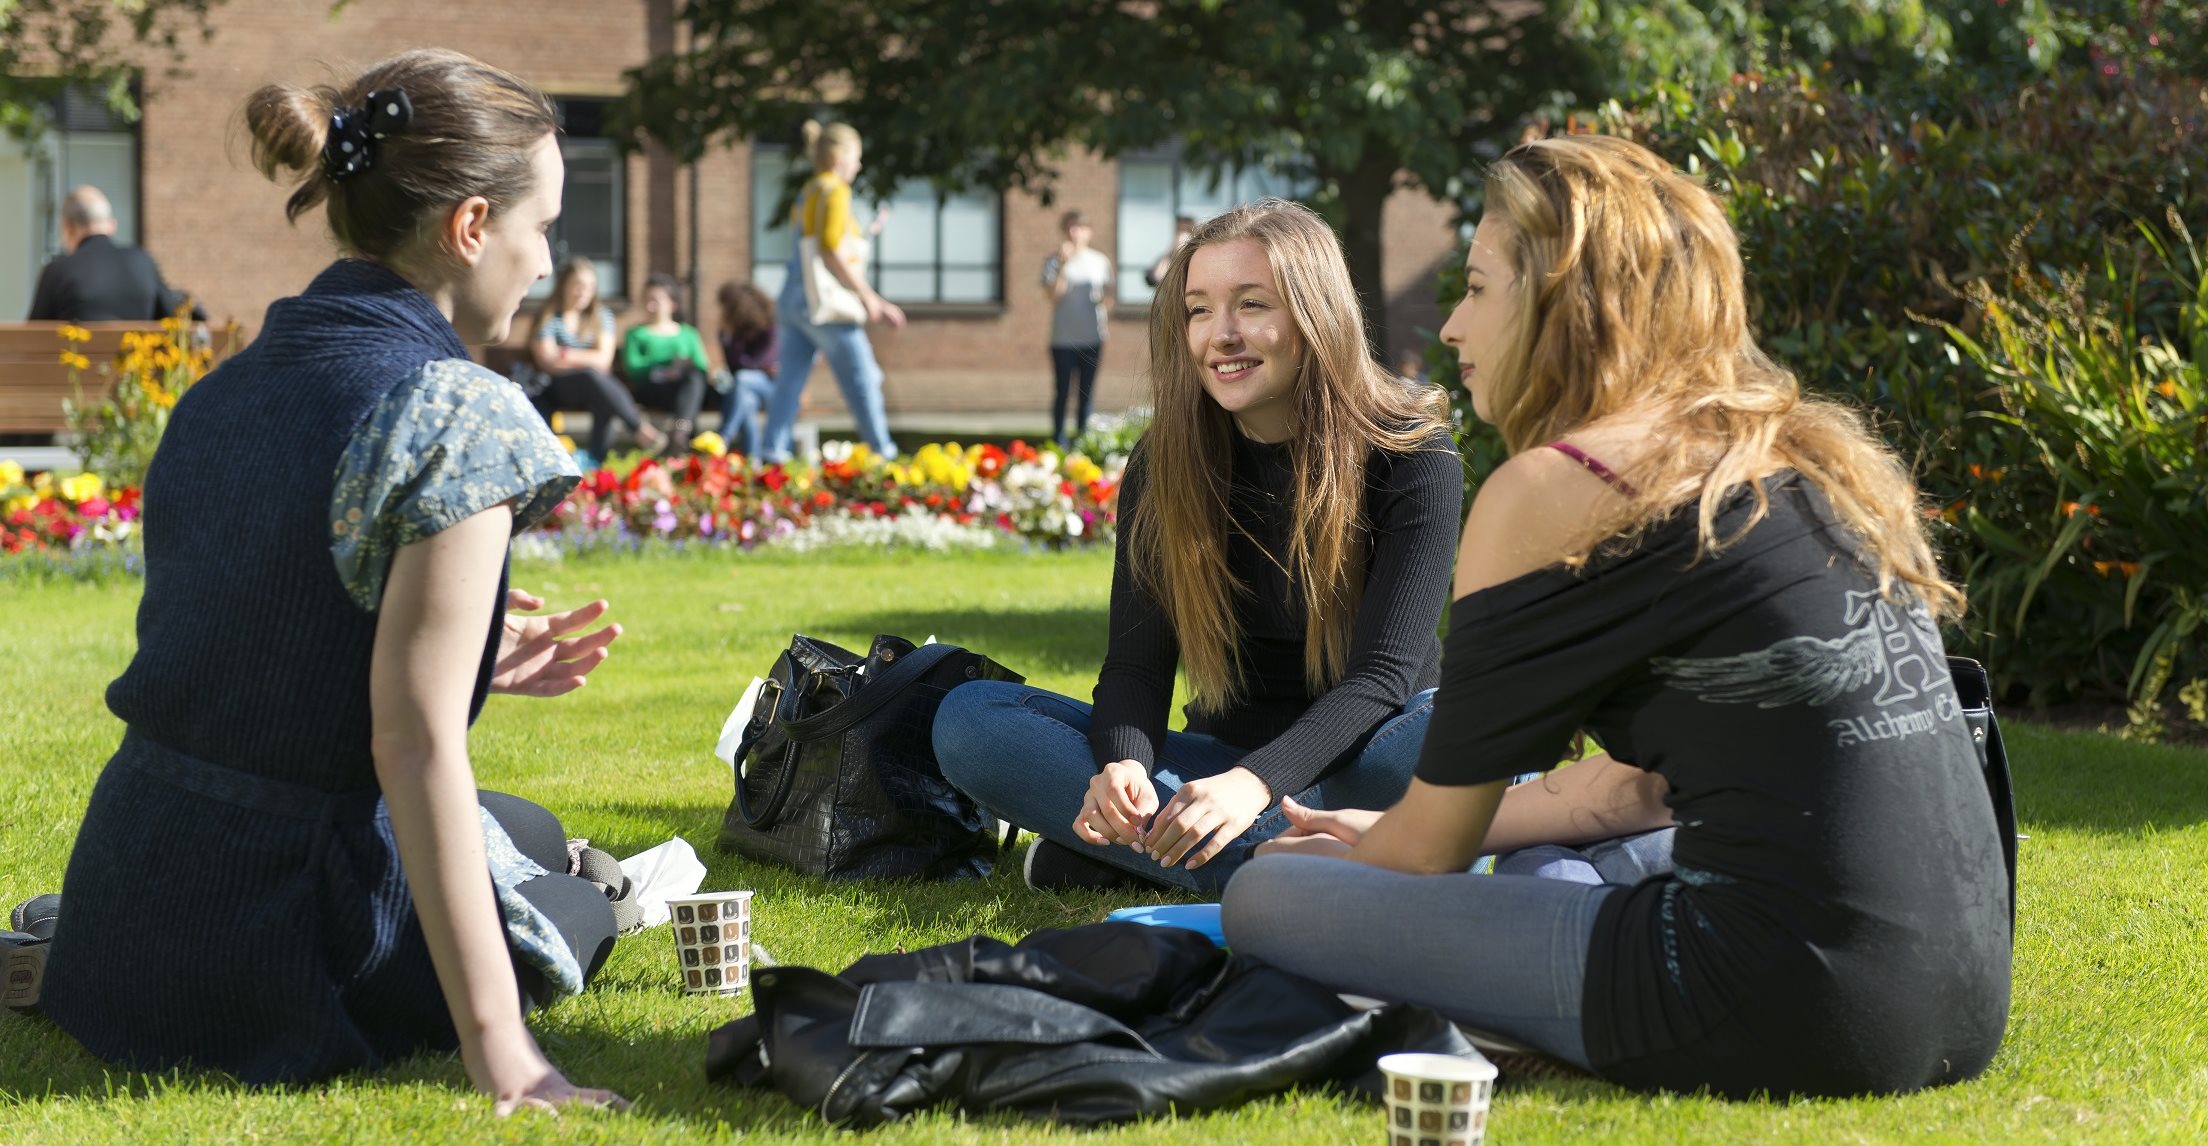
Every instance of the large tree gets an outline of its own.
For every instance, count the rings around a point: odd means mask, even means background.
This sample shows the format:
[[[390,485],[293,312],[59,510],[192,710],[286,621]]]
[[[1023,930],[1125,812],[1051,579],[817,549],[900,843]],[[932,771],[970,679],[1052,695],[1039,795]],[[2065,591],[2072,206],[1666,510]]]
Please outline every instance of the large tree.
[[[131,83],[144,65],[158,61],[175,62],[188,42],[209,36],[208,12],[222,0],[0,0],[0,127],[22,137],[43,128],[42,114],[60,94],[75,87],[96,90],[113,110],[132,120],[138,115]]]
[[[688,47],[635,70],[617,120],[689,159],[715,139],[786,138],[798,119],[825,110],[860,130],[867,142],[865,179],[878,191],[915,178],[957,187],[1023,188],[1049,197],[1056,158],[1075,145],[1109,156],[1174,143],[1197,166],[1262,163],[1308,182],[1338,224],[1376,341],[1384,330],[1380,230],[1383,201],[1405,183],[1461,200],[1477,157],[1514,138],[1525,118],[1582,103],[1595,74],[1586,43],[1566,33],[1569,21],[1544,0],[1449,0],[1410,4],[1259,0],[993,0],[689,0],[679,17],[689,30]]]

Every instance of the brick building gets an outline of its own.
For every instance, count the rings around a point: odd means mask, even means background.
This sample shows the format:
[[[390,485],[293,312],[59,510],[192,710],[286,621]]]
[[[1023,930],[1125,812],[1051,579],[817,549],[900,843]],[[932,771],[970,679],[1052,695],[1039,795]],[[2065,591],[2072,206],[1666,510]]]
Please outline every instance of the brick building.
[[[235,317],[251,329],[271,300],[298,289],[333,255],[329,238],[312,216],[290,229],[280,222],[285,191],[252,171],[239,107],[262,82],[329,79],[408,46],[450,45],[520,74],[561,100],[566,116],[569,184],[558,243],[608,264],[607,293],[619,308],[654,270],[670,272],[710,297],[720,282],[751,276],[773,293],[792,241],[772,208],[793,155],[786,142],[726,148],[685,167],[664,154],[621,155],[598,131],[604,101],[621,91],[623,70],[677,44],[673,0],[541,0],[492,20],[481,5],[419,0],[367,0],[333,11],[326,0],[228,0],[212,10],[212,39],[191,47],[175,74],[157,66],[144,77],[140,124],[115,124],[91,101],[64,108],[60,128],[32,155],[0,143],[0,315],[21,315],[38,268],[57,245],[51,205],[68,185],[91,181],[109,191],[122,216],[123,236],[152,250],[172,282],[199,295],[214,318]],[[1139,403],[1149,309],[1141,272],[1168,244],[1176,212],[1207,216],[1248,195],[1283,190],[1261,172],[1191,172],[1165,153],[1107,162],[1076,154],[1063,161],[1053,206],[1022,193],[957,195],[941,202],[925,187],[898,194],[876,250],[878,286],[912,318],[907,329],[874,331],[892,419],[909,425],[936,415],[1038,428],[1047,417],[1049,305],[1038,288],[1041,263],[1058,244],[1057,218],[1065,208],[1083,208],[1120,273],[1097,405],[1104,410]],[[1438,326],[1430,282],[1453,243],[1452,210],[1420,194],[1399,191],[1386,208],[1384,264],[1394,353],[1418,344],[1417,329]],[[841,404],[823,368],[808,391],[808,409],[833,420]]]

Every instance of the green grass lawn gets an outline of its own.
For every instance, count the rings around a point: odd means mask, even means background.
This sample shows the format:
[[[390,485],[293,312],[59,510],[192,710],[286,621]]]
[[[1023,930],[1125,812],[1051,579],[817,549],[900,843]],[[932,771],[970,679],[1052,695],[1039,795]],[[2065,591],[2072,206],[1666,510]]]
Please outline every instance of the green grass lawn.
[[[731,781],[709,748],[739,688],[766,667],[794,629],[856,646],[880,631],[962,643],[986,651],[1041,685],[1085,696],[1103,651],[1108,554],[1040,555],[600,558],[517,570],[517,582],[565,604],[607,595],[628,632],[587,690],[552,702],[495,697],[474,731],[474,757],[481,784],[526,795],[561,812],[571,832],[624,855],[680,834],[707,860],[709,888],[754,887],[757,935],[783,960],[837,969],[861,953],[1092,921],[1123,901],[1029,894],[1011,865],[981,885],[825,886],[716,854],[712,845]],[[1497,1100],[1495,1142],[1523,1142],[2208,1140],[2208,756],[2197,750],[2132,745],[2101,736],[2015,727],[2011,734],[2024,832],[2014,1007],[2007,1044],[1987,1076],[1967,1085],[1898,1099],[1751,1103],[1636,1095],[1587,1080],[1507,1086]],[[825,1141],[838,1134],[776,1096],[709,1087],[701,1077],[705,1033],[749,1004],[683,996],[676,988],[664,930],[622,941],[595,987],[534,1022],[549,1055],[580,1083],[615,1087],[636,1101],[632,1114],[498,1120],[467,1088],[456,1058],[419,1058],[381,1074],[296,1090],[249,1092],[218,1076],[110,1072],[45,1023],[0,1017],[0,1142],[439,1141]],[[100,696],[130,657],[136,585],[0,585],[0,902],[58,888],[73,834],[98,769],[122,733]],[[936,1113],[878,1133],[887,1141],[1379,1142],[1377,1112],[1330,1096],[1298,1094],[1207,1117],[1086,1132]]]

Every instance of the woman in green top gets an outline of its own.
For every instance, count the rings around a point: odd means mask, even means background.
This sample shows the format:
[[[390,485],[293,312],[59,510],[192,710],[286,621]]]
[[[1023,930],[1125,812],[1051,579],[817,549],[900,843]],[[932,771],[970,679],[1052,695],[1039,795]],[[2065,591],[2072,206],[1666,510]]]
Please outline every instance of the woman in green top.
[[[647,321],[629,330],[623,340],[620,358],[621,373],[640,406],[672,413],[675,419],[666,449],[670,454],[687,450],[694,433],[696,416],[708,385],[710,367],[700,335],[694,327],[679,320],[679,284],[671,275],[656,273],[648,277],[641,300]]]

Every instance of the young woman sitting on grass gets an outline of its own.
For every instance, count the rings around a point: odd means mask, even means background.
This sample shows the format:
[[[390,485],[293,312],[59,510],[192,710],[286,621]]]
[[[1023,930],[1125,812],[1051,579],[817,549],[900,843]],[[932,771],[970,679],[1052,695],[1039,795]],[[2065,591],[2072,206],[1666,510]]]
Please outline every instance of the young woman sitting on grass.
[[[673,443],[643,416],[630,392],[613,372],[618,347],[614,314],[600,299],[598,276],[591,259],[577,256],[561,265],[549,296],[535,317],[528,341],[532,371],[527,374],[536,403],[543,411],[585,409],[592,420],[586,449],[593,460],[603,463],[610,453],[617,428],[627,426],[641,449],[656,453]]]
[[[933,731],[944,774],[985,808],[1043,837],[1029,850],[1028,881],[1037,887],[1110,886],[1135,877],[1204,891],[1220,888],[1255,845],[1288,827],[1277,802],[1290,794],[1314,806],[1371,807],[1395,801],[1408,785],[1440,659],[1436,635],[1462,499],[1461,469],[1438,388],[1405,384],[1372,361],[1355,292],[1334,232],[1308,208],[1270,198],[1212,219],[1180,247],[1162,281],[1151,330],[1155,419],[1135,451],[1120,494],[1122,522],[1110,593],[1108,650],[1091,706],[1039,689],[996,682],[968,683],[945,698]],[[1194,691],[1187,733],[1166,732],[1177,664]]]
[[[262,171],[299,184],[286,209],[294,219],[321,204],[345,256],[268,312],[257,338],[180,400],[145,482],[145,582],[133,661],[105,695],[126,732],[93,791],[59,897],[18,911],[30,933],[0,936],[9,1004],[37,1007],[98,1057],[135,1070],[211,1067],[253,1084],[315,1081],[425,1050],[460,1050],[468,1077],[500,1107],[621,1103],[611,1092],[575,1088],[545,1059],[524,1020],[524,1007],[581,989],[613,946],[614,912],[597,887],[569,874],[565,835],[545,809],[476,789],[466,734],[488,691],[551,697],[582,685],[619,629],[564,639],[603,615],[604,601],[546,619],[501,618],[542,604],[505,586],[509,534],[552,509],[579,480],[575,467],[514,383],[469,361],[467,345],[500,341],[527,289],[552,269],[546,233],[560,208],[563,176],[552,103],[521,80],[454,52],[417,50],[380,63],[341,89],[273,85],[253,95],[246,114]]]
[[[1995,816],[1934,625],[1962,603],[1936,567],[1908,472],[1850,410],[1804,395],[1750,337],[1738,244],[1715,197],[1643,148],[1612,138],[1578,136],[1524,144],[1494,165],[1467,264],[1469,290],[1444,327],[1480,417],[1498,427],[1513,456],[1481,486],[1466,523],[1439,695],[1410,793],[1385,813],[1294,812],[1299,828],[1243,869],[1225,894],[1223,926],[1234,949],[1355,993],[1421,1003],[1632,1086],[1737,1095],[1896,1093],[1973,1077],[2001,1042],[2009,998],[2011,897]],[[1464,872],[1480,853],[1617,836],[1676,823],[1672,868],[1629,886]],[[1563,759],[1583,729],[1608,750],[1504,793],[1507,778]]]
[[[673,276],[663,273],[649,275],[640,300],[647,321],[629,329],[623,339],[620,356],[621,372],[640,407],[666,411],[674,416],[665,452],[686,455],[695,432],[697,415],[709,385],[710,364],[697,328],[681,320],[680,285]]]

